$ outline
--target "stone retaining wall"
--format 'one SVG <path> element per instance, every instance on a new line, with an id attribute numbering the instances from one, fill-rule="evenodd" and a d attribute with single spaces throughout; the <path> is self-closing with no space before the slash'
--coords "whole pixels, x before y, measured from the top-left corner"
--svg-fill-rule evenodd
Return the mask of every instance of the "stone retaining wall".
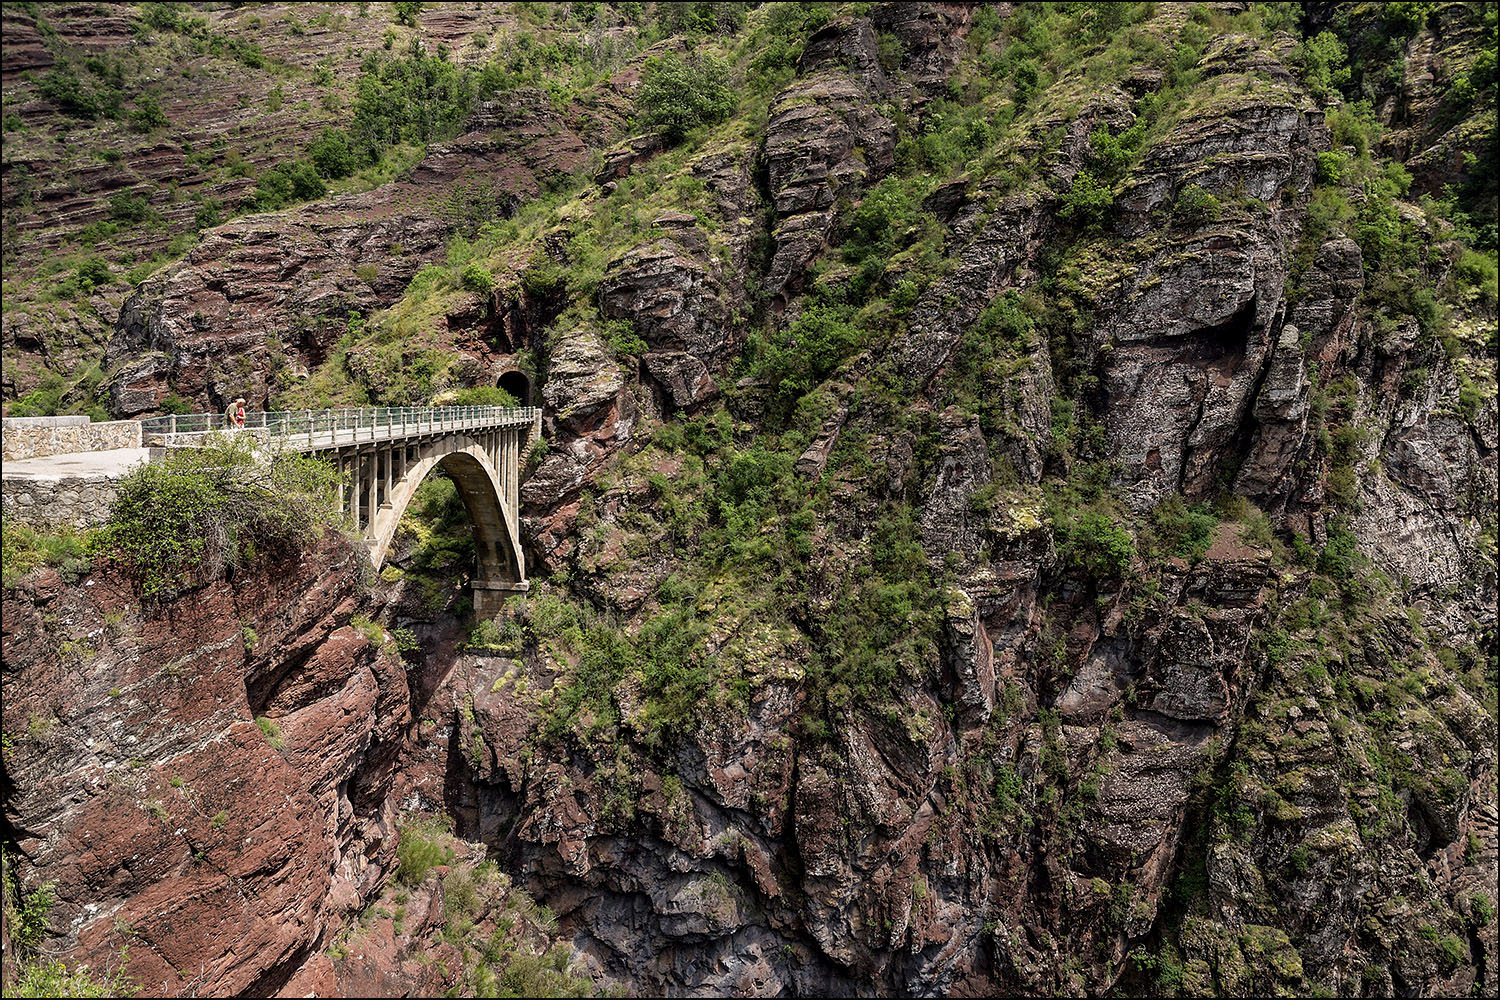
<path id="1" fill-rule="evenodd" d="M 106 520 L 118 492 L 119 480 L 100 476 L 58 478 L 6 478 L 0 496 L 4 518 L 38 527 L 54 527 L 65 525 L 80 529 L 95 526 Z"/>
<path id="2" fill-rule="evenodd" d="M 141 447 L 142 434 L 140 421 L 90 422 L 86 416 L 68 417 L 16 418 L 7 417 L 0 421 L 0 458 L 11 461 L 62 454 Z"/>

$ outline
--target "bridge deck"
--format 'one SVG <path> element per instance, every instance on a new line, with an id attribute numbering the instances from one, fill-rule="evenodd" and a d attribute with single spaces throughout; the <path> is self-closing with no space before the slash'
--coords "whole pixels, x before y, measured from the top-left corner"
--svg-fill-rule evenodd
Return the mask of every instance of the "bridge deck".
<path id="1" fill-rule="evenodd" d="M 395 407 L 334 410 L 247 412 L 243 429 L 231 426 L 223 414 L 173 415 L 142 420 L 143 443 L 152 447 L 188 447 L 200 445 L 207 433 L 244 431 L 273 441 L 287 450 L 312 452 L 471 430 L 488 430 L 527 426 L 535 420 L 536 408 L 476 407 Z"/>

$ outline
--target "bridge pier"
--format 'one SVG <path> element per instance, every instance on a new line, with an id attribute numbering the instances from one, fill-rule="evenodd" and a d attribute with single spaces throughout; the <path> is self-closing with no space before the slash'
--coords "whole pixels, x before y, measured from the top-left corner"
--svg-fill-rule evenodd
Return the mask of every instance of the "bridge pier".
<path id="1" fill-rule="evenodd" d="M 529 581 L 497 581 L 481 580 L 476 578 L 472 582 L 473 606 L 476 619 L 490 619 L 499 615 L 503 609 L 505 601 L 515 594 L 528 592 L 530 586 Z"/>

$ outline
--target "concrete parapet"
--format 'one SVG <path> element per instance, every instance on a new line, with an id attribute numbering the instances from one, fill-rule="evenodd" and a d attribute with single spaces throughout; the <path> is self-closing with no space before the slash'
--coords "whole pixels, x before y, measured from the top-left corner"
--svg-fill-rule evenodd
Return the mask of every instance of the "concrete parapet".
<path id="1" fill-rule="evenodd" d="M 6 417 L 0 422 L 0 457 L 9 462 L 53 455 L 112 450 L 141 447 L 142 437 L 140 421 L 91 422 L 86 416 L 31 418 Z"/>

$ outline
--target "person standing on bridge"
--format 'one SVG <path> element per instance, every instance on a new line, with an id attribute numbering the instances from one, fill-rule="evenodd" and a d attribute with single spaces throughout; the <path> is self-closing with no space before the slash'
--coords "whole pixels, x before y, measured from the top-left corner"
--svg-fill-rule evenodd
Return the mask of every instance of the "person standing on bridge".
<path id="1" fill-rule="evenodd" d="M 233 429 L 243 429 L 246 420 L 245 405 L 245 397 L 237 397 L 226 410 L 226 427 Z"/>

